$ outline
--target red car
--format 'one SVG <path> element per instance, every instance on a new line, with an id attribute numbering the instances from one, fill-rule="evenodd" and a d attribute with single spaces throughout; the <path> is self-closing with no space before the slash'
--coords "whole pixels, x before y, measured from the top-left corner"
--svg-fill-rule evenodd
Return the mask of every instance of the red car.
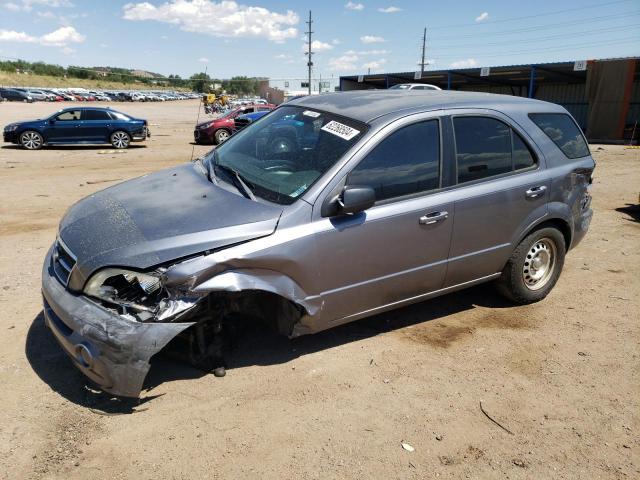
<path id="1" fill-rule="evenodd" d="M 274 109 L 277 105 L 267 104 L 257 104 L 253 105 L 246 105 L 236 108 L 216 119 L 204 122 L 197 125 L 194 130 L 194 139 L 197 144 L 208 144 L 213 143 L 217 145 L 223 142 L 229 138 L 234 130 L 234 120 L 237 116 L 258 111 L 269 111 Z"/>

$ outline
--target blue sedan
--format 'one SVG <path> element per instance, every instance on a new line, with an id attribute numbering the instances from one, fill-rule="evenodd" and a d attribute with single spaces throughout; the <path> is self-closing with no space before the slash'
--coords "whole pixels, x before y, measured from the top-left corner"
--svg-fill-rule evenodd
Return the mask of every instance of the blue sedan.
<path id="1" fill-rule="evenodd" d="M 150 136 L 147 121 L 142 119 L 137 119 L 123 113 L 109 109 L 99 108 L 74 107 L 61 110 L 45 119 L 13 123 L 5 126 L 3 134 L 5 142 L 18 144 L 29 150 L 36 150 L 45 145 L 78 144 L 110 144 L 115 148 L 122 149 L 128 147 L 132 141 L 143 141 Z"/>

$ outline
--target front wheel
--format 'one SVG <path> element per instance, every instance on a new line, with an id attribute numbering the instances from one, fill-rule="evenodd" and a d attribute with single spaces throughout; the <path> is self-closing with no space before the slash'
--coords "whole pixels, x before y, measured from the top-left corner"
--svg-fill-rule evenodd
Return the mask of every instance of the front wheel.
<path id="1" fill-rule="evenodd" d="M 129 147 L 130 141 L 130 137 L 127 132 L 121 131 L 116 131 L 110 136 L 111 143 L 114 148 L 121 149 L 125 149 Z"/>
<path id="2" fill-rule="evenodd" d="M 40 149 L 43 145 L 44 141 L 42 136 L 38 132 L 34 131 L 24 131 L 20 136 L 20 144 L 25 148 L 31 150 L 35 150 Z"/>
<path id="3" fill-rule="evenodd" d="M 215 144 L 218 145 L 224 142 L 229 139 L 231 135 L 229 131 L 225 129 L 220 129 L 215 132 L 214 136 Z"/>
<path id="4" fill-rule="evenodd" d="M 512 301 L 519 304 L 527 304 L 536 302 L 545 298 L 557 282 L 563 267 L 566 250 L 564 237 L 556 228 L 543 228 L 533 232 L 524 239 L 513 252 L 498 281 L 499 292 Z"/>

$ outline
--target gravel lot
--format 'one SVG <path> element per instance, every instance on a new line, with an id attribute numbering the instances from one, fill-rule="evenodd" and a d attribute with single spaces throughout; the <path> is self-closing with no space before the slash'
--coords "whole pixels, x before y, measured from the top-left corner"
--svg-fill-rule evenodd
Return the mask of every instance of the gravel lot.
<path id="1" fill-rule="evenodd" d="M 29 152 L 6 145 L 0 149 L 0 455 L 0 478 L 120 479 L 197 478 L 412 478 L 640 478 L 640 210 L 640 150 L 614 146 L 591 146 L 598 164 L 593 188 L 595 216 L 585 241 L 568 255 L 563 274 L 551 295 L 542 303 L 516 308 L 503 301 L 488 284 L 293 341 L 263 334 L 247 339 L 230 361 L 232 367 L 223 380 L 162 357 L 156 360 L 140 403 L 116 401 L 89 388 L 43 325 L 40 292 L 40 265 L 66 209 L 80 198 L 114 183 L 189 160 L 197 101 L 164 103 L 111 105 L 115 108 L 149 120 L 152 139 L 121 154 L 105 153 L 106 147 L 58 147 Z M 0 104 L 0 124 L 46 115 L 57 108 L 57 104 Z M 488 415 L 511 432 L 502 429 L 482 413 L 480 403 Z M 404 451 L 400 442 L 409 443 L 416 451 Z M 196 156 L 208 147 L 195 147 Z"/>

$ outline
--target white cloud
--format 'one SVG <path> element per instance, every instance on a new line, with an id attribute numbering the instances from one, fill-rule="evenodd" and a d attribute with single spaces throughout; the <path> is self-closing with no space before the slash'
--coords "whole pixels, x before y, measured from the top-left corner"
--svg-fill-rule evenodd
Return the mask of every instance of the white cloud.
<path id="1" fill-rule="evenodd" d="M 104 43 L 100 43 L 99 46 L 101 48 L 108 48 L 108 44 Z"/>
<path id="2" fill-rule="evenodd" d="M 83 43 L 86 37 L 78 32 L 71 26 L 62 27 L 48 34 L 39 37 L 31 36 L 24 32 L 20 32 L 0 29 L 0 41 L 26 43 L 36 43 L 45 46 L 51 46 L 64 47 L 71 43 Z"/>
<path id="3" fill-rule="evenodd" d="M 198 62 L 203 63 L 209 63 L 209 59 L 205 57 L 200 57 L 198 60 Z"/>
<path id="4" fill-rule="evenodd" d="M 321 40 L 314 40 L 311 45 L 313 53 L 314 52 L 322 52 L 326 51 L 331 50 L 335 47 L 329 43 L 320 41 Z M 308 44 L 303 44 L 302 47 L 302 51 L 305 52 L 308 50 Z"/>
<path id="5" fill-rule="evenodd" d="M 202 33 L 217 37 L 256 38 L 264 38 L 279 43 L 297 36 L 298 32 L 295 27 L 299 22 L 299 17 L 295 12 L 288 10 L 283 14 L 270 11 L 266 8 L 241 5 L 232 0 L 224 0 L 218 3 L 210 0 L 170 0 L 157 7 L 149 2 L 135 3 L 129 3 L 123 6 L 123 18 L 132 21 L 155 21 L 177 25 L 183 30 L 191 32 Z"/>
<path id="6" fill-rule="evenodd" d="M 61 49 L 61 52 L 66 55 L 71 55 L 75 53 L 76 51 L 76 50 L 70 47 L 65 47 Z"/>
<path id="7" fill-rule="evenodd" d="M 376 60 L 368 62 L 362 65 L 362 68 L 375 70 L 380 69 L 381 69 L 386 62 L 387 62 L 386 59 L 378 59 L 380 60 Z"/>
<path id="8" fill-rule="evenodd" d="M 46 8 L 50 8 L 71 7 L 74 5 L 68 0 L 17 0 L 19 3 L 12 2 L 6 3 L 2 6 L 7 9 L 14 12 L 19 11 L 24 11 L 28 12 L 32 10 L 34 6 L 39 7 Z"/>
<path id="9" fill-rule="evenodd" d="M 331 43 L 334 45 L 338 45 L 342 43 L 340 39 L 336 38 L 334 38 Z"/>
<path id="10" fill-rule="evenodd" d="M 361 3 L 355 3 L 351 1 L 349 1 L 344 7 L 349 10 L 360 11 L 361 11 L 364 9 L 364 5 Z"/>
<path id="11" fill-rule="evenodd" d="M 361 37 L 360 38 L 361 42 L 367 44 L 376 43 L 380 43 L 385 42 L 385 38 L 378 36 L 366 35 Z"/>
<path id="12" fill-rule="evenodd" d="M 386 50 L 362 50 L 360 51 L 350 50 L 346 52 L 345 51 L 345 55 L 359 55 L 363 56 L 372 55 L 385 55 L 390 53 L 390 51 Z"/>
<path id="13" fill-rule="evenodd" d="M 461 60 L 460 60 L 453 62 L 449 65 L 451 68 L 469 68 L 477 66 L 478 64 L 477 60 L 473 58 L 469 58 Z"/>
<path id="14" fill-rule="evenodd" d="M 75 30 L 75 28 L 71 26 L 65 26 L 67 27 L 62 27 L 48 34 L 44 35 L 39 39 L 39 43 L 46 46 L 65 46 L 70 43 L 83 43 L 86 37 Z"/>
<path id="15" fill-rule="evenodd" d="M 169 37 L 166 35 L 162 35 L 160 38 L 163 40 L 168 40 Z"/>
<path id="16" fill-rule="evenodd" d="M 393 6 L 389 6 L 391 7 L 383 8 L 378 8 L 378 11 L 382 13 L 397 13 L 403 11 L 403 9 Z"/>
<path id="17" fill-rule="evenodd" d="M 356 63 L 359 59 L 357 55 L 346 55 L 346 54 L 339 57 L 334 57 L 329 60 L 329 69 L 333 71 L 345 72 L 346 71 L 353 71 L 357 69 Z"/>
<path id="18" fill-rule="evenodd" d="M 481 22 L 487 20 L 489 17 L 489 13 L 487 12 L 483 12 L 477 17 L 475 19 L 476 22 Z"/>

